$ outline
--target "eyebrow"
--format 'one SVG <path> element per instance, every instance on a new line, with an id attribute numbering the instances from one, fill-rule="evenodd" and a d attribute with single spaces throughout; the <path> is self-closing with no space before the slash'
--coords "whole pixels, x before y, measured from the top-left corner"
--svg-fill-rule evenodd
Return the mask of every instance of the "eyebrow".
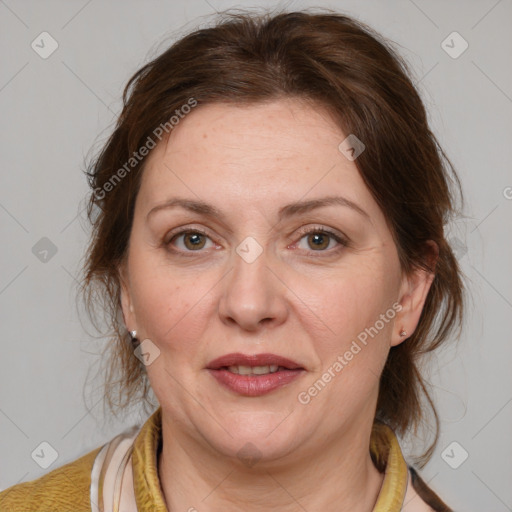
<path id="1" fill-rule="evenodd" d="M 355 203 L 347 198 L 340 196 L 327 196 L 319 198 L 305 201 L 295 202 L 284 206 L 279 209 L 278 216 L 279 221 L 297 215 L 303 214 L 319 208 L 335 205 L 340 206 L 347 207 L 355 211 L 370 221 L 368 213 Z M 146 219 L 158 211 L 176 207 L 180 207 L 189 211 L 205 216 L 216 217 L 225 221 L 225 214 L 216 207 L 203 201 L 178 198 L 172 198 L 156 206 L 148 212 Z"/>

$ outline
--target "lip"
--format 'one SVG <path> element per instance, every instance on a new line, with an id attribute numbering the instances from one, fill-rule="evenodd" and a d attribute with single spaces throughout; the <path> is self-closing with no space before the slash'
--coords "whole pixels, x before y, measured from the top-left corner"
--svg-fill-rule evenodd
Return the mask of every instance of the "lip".
<path id="1" fill-rule="evenodd" d="M 293 370 L 283 369 L 276 372 L 263 375 L 242 375 L 231 373 L 228 369 L 223 368 L 215 370 L 208 368 L 208 372 L 222 385 L 237 394 L 249 397 L 257 397 L 271 392 L 290 383 L 306 372 L 304 369 L 297 369 Z"/>
<path id="2" fill-rule="evenodd" d="M 219 370 L 224 367 L 240 365 L 253 367 L 256 366 L 260 366 L 275 365 L 283 367 L 289 370 L 295 370 L 304 369 L 299 363 L 284 357 L 269 353 L 250 355 L 239 353 L 230 353 L 213 360 L 207 365 L 207 369 L 212 370 Z"/>
<path id="3" fill-rule="evenodd" d="M 263 395 L 277 389 L 290 383 L 301 375 L 306 371 L 300 364 L 290 359 L 284 357 L 269 353 L 250 355 L 239 353 L 232 353 L 220 357 L 212 361 L 208 364 L 207 369 L 212 376 L 222 385 L 234 392 L 241 395 L 253 397 Z M 243 375 L 232 373 L 228 370 L 228 366 L 238 366 L 236 365 L 251 366 L 249 367 L 277 365 L 281 368 L 276 372 L 263 375 Z"/>

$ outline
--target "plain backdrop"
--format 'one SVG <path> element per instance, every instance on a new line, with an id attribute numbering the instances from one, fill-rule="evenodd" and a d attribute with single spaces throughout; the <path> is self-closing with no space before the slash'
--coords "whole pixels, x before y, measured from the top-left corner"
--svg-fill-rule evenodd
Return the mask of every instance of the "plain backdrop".
<path id="1" fill-rule="evenodd" d="M 232 3 L 228 0 L 146 1 L 28 1 L 0 0 L 0 35 L 2 62 L 0 71 L 1 175 L 0 200 L 1 245 L 0 296 L 1 325 L 0 416 L 0 489 L 35 478 L 92 450 L 135 422 L 146 419 L 142 412 L 112 422 L 104 418 L 100 393 L 92 393 L 101 381 L 94 374 L 104 340 L 96 340 L 75 306 L 76 283 L 88 236 L 83 207 L 88 188 L 83 172 L 85 156 L 105 141 L 119 112 L 122 89 L 130 76 L 150 58 L 177 38 L 200 25 L 210 22 L 212 13 L 229 8 L 280 7 L 295 11 L 305 7 L 328 7 L 355 16 L 397 43 L 410 65 L 429 112 L 432 127 L 462 178 L 467 204 L 464 216 L 446 227 L 467 278 L 472 297 L 461 343 L 449 345 L 435 357 L 430 375 L 441 419 L 441 437 L 436 453 L 420 474 L 455 510 L 504 512 L 512 509 L 512 375 L 511 369 L 512 262 L 512 143 L 512 57 L 512 0 L 469 0 L 304 1 L 273 2 L 257 1 Z M 43 452 L 57 457 L 46 470 L 38 465 L 36 454 Z M 415 440 L 403 440 L 405 456 Z"/>

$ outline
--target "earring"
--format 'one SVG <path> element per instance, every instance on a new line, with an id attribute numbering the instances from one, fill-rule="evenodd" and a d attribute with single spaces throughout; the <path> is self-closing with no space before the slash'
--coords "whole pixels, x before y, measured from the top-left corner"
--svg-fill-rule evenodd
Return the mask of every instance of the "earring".
<path id="1" fill-rule="evenodd" d="M 407 333 L 402 327 L 402 329 L 399 334 L 400 334 L 401 337 L 403 337 L 407 335 Z"/>
<path id="2" fill-rule="evenodd" d="M 137 335 L 137 331 L 135 330 L 131 330 L 133 331 L 129 331 L 130 337 L 131 335 L 132 340 L 135 340 Z"/>

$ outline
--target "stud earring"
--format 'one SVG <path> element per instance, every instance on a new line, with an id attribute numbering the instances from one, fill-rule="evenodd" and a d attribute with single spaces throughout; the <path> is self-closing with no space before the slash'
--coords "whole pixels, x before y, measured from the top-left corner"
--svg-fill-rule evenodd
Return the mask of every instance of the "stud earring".
<path id="1" fill-rule="evenodd" d="M 133 331 L 129 331 L 130 337 L 131 335 L 132 340 L 135 340 L 137 335 L 137 331 L 135 330 L 131 330 Z"/>
<path id="2" fill-rule="evenodd" d="M 401 337 L 403 337 L 407 335 L 407 333 L 402 327 L 402 329 L 399 334 L 400 334 Z"/>

